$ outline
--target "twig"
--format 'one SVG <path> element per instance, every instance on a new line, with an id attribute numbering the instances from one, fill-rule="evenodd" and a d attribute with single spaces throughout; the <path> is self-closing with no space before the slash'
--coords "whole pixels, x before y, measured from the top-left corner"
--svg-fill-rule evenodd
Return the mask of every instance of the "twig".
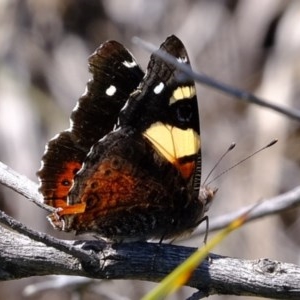
<path id="1" fill-rule="evenodd" d="M 183 72 L 189 77 L 200 83 L 220 91 L 224 93 L 232 96 L 243 101 L 253 103 L 260 106 L 265 107 L 290 117 L 291 118 L 300 121 L 300 111 L 295 108 L 291 109 L 272 103 L 266 101 L 248 92 L 220 82 L 212 78 L 201 73 L 194 72 L 189 65 L 183 64 L 179 62 L 171 55 L 159 49 L 152 44 L 141 39 L 137 37 L 134 37 L 133 40 L 134 43 L 139 45 L 149 52 L 153 53 L 161 58 L 167 62 L 173 64 L 177 68 Z"/>
<path id="2" fill-rule="evenodd" d="M 49 212 L 55 212 L 56 209 L 47 205 L 43 204 L 41 195 L 38 191 L 38 187 L 36 183 L 33 182 L 26 177 L 20 174 L 13 170 L 9 167 L 1 162 L 0 163 L 0 183 L 22 195 L 41 208 Z"/>
<path id="3" fill-rule="evenodd" d="M 263 201 L 251 212 L 249 217 L 246 222 L 252 221 L 256 219 L 271 215 L 291 209 L 300 206 L 300 186 L 299 186 L 285 193 L 269 199 Z M 213 231 L 218 230 L 226 226 L 236 218 L 240 215 L 244 213 L 252 207 L 254 204 L 247 206 L 240 209 L 231 213 L 210 219 L 209 224 L 209 231 Z M 193 234 L 201 234 L 205 233 L 205 229 L 199 227 Z"/>
<path id="4" fill-rule="evenodd" d="M 29 228 L 6 214 L 0 210 L 0 223 L 1 223 L 18 232 L 26 236 L 35 241 L 44 243 L 46 245 L 52 247 L 56 249 L 64 252 L 77 258 L 82 261 L 91 263 L 92 265 L 95 261 L 93 256 L 89 251 L 85 251 L 80 248 L 75 247 L 69 243 L 65 243 L 64 241 L 57 239 L 44 233 L 39 232 Z M 98 262 L 98 258 L 96 261 Z"/>

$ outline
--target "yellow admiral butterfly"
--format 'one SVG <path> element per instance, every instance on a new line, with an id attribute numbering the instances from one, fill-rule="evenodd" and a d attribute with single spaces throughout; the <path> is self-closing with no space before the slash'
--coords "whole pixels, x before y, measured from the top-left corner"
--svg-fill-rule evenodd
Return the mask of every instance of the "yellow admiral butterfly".
<path id="1" fill-rule="evenodd" d="M 43 195 L 45 203 L 59 209 L 48 217 L 54 228 L 66 231 L 73 230 L 77 233 L 93 232 L 106 239 L 119 242 L 145 240 L 152 238 L 172 238 L 192 231 L 202 221 L 216 190 L 200 186 L 201 168 L 201 146 L 199 120 L 195 84 L 172 65 L 152 53 L 145 76 L 129 51 L 116 41 L 108 41 L 100 46 L 89 59 L 89 67 L 93 77 L 88 83 L 86 91 L 72 112 L 70 128 L 53 138 L 48 144 L 42 160 L 42 168 L 37 172 L 40 182 L 40 191 Z M 179 63 L 190 65 L 185 47 L 177 37 L 171 36 L 161 45 L 160 49 L 175 57 Z"/>

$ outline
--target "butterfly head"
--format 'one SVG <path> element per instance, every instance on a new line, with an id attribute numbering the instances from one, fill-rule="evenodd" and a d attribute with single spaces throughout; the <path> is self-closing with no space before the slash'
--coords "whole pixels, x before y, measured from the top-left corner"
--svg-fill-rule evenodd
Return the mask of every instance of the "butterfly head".
<path id="1" fill-rule="evenodd" d="M 216 192 L 219 190 L 216 188 L 212 188 L 206 185 L 204 185 L 200 187 L 198 196 L 198 200 L 203 206 L 203 213 L 207 212 L 209 209 L 216 194 Z"/>

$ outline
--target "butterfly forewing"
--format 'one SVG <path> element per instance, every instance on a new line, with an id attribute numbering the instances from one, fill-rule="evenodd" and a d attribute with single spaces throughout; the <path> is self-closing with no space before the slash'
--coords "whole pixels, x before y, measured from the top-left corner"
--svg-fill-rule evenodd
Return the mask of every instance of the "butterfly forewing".
<path id="1" fill-rule="evenodd" d="M 72 132 L 77 139 L 78 143 L 89 151 L 91 146 L 97 141 L 113 129 L 118 117 L 119 112 L 124 105 L 132 91 L 137 87 L 144 75 L 144 74 L 129 51 L 116 41 L 109 41 L 100 46 L 89 59 L 89 69 L 93 76 L 92 80 L 88 82 L 86 92 L 79 100 L 77 105 L 73 111 L 70 119 L 73 121 Z"/>
<path id="2" fill-rule="evenodd" d="M 161 155 L 178 168 L 184 178 L 190 182 L 190 185 L 196 193 L 199 191 L 201 171 L 201 153 L 199 116 L 195 84 L 193 80 L 187 79 L 185 75 L 178 70 L 175 66 L 166 62 L 154 53 L 151 57 L 146 74 L 137 91 L 133 93 L 124 109 L 120 113 L 120 126 L 131 126 L 142 132 L 143 135 L 148 139 Z M 184 46 L 181 41 L 174 36 L 170 36 L 162 45 L 160 49 L 176 58 L 179 63 L 190 65 L 188 55 Z M 197 180 L 194 179 L 196 175 Z"/>
<path id="3" fill-rule="evenodd" d="M 71 124 L 70 128 L 54 137 L 47 145 L 42 161 L 41 169 L 37 173 L 40 183 L 40 191 L 44 197 L 44 202 L 49 205 L 56 207 L 63 207 L 67 206 L 67 197 L 75 175 L 81 167 L 84 160 L 92 145 L 113 129 L 116 122 L 120 110 L 127 100 L 130 94 L 137 86 L 140 82 L 144 74 L 131 54 L 120 43 L 113 41 L 108 41 L 100 46 L 89 58 L 89 69 L 92 75 L 92 79 L 88 82 L 87 87 L 85 92 L 79 100 L 71 115 Z M 83 207 L 74 207 L 73 212 L 82 212 Z"/>

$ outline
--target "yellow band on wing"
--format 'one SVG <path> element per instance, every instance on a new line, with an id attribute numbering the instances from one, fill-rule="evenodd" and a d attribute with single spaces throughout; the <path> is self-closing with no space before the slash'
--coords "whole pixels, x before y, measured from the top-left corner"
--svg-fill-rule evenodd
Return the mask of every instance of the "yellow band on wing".
<path id="1" fill-rule="evenodd" d="M 174 126 L 166 125 L 161 122 L 158 122 L 151 125 L 143 134 L 153 145 L 161 155 L 162 155 L 170 162 L 175 165 L 177 169 L 181 172 L 183 177 L 187 178 L 191 176 L 194 170 L 195 166 L 194 159 L 192 161 L 180 162 L 180 158 L 187 157 L 191 157 L 195 156 L 199 152 L 200 146 L 200 137 L 198 133 L 191 128 L 185 130 Z"/>
<path id="2" fill-rule="evenodd" d="M 170 99 L 169 106 L 177 101 L 186 99 L 190 99 L 196 95 L 196 93 L 195 86 L 179 86 L 178 88 L 174 90 L 172 95 Z"/>

